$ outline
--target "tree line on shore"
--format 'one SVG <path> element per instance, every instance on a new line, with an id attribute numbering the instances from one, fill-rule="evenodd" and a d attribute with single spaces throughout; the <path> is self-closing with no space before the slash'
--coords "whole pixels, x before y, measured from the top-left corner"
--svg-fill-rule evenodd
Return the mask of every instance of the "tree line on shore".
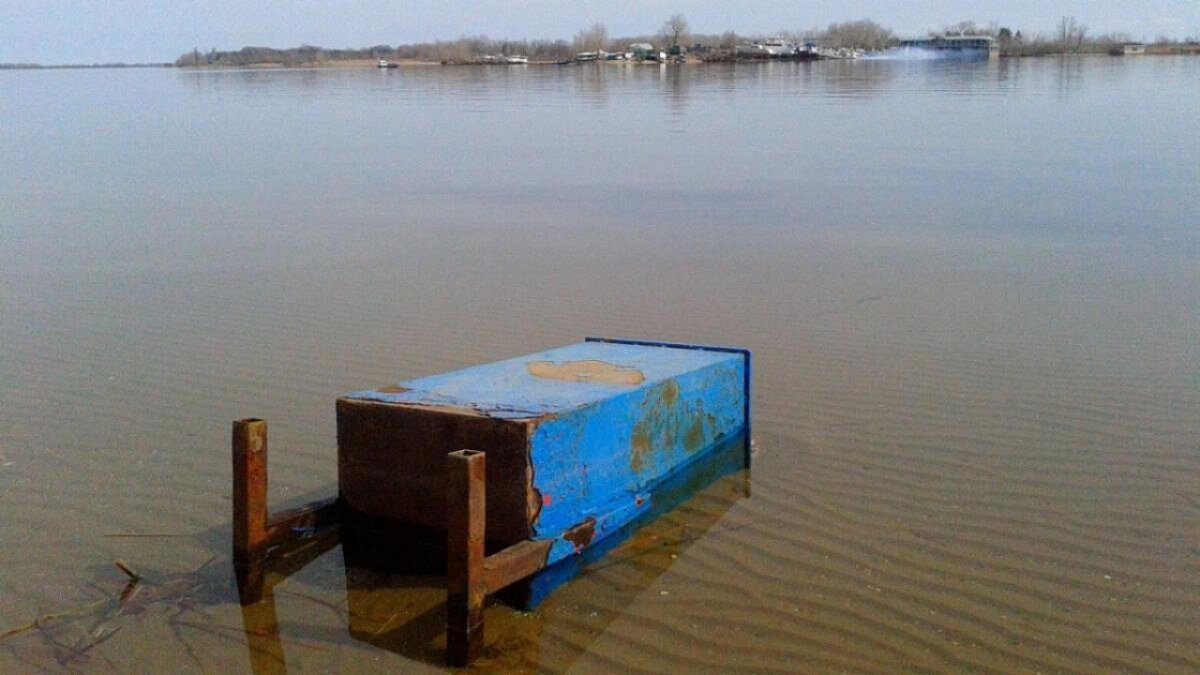
<path id="1" fill-rule="evenodd" d="M 645 42 L 665 48 L 679 45 L 698 48 L 700 52 L 733 50 L 737 45 L 765 39 L 764 35 L 744 35 L 731 31 L 718 34 L 690 33 L 686 17 L 676 14 L 667 19 L 657 33 L 611 38 L 604 24 L 597 23 L 578 31 L 572 40 L 558 39 L 511 40 L 490 38 L 484 35 L 462 37 L 458 39 L 396 45 L 383 44 L 357 49 L 330 49 L 309 45 L 284 49 L 248 46 L 236 51 L 193 50 L 178 56 L 175 66 L 233 66 L 266 65 L 295 66 L 354 60 L 413 60 L 437 62 L 464 61 L 491 54 L 523 55 L 534 61 L 556 61 L 568 59 L 578 52 L 599 50 L 624 51 L 629 44 Z M 1002 56 L 1034 56 L 1056 54 L 1104 53 L 1113 45 L 1133 41 L 1127 33 L 1091 34 L 1087 27 L 1073 17 L 1067 16 L 1061 19 L 1051 32 L 1031 34 L 995 23 L 983 24 L 967 21 L 948 26 L 937 35 L 989 35 L 998 41 Z M 899 39 L 891 29 L 869 20 L 834 23 L 824 28 L 793 31 L 782 30 L 774 34 L 797 43 L 812 41 L 828 47 L 860 49 L 875 51 L 897 46 Z M 1163 36 L 1152 43 L 1164 51 L 1195 49 L 1200 36 L 1180 41 Z"/>

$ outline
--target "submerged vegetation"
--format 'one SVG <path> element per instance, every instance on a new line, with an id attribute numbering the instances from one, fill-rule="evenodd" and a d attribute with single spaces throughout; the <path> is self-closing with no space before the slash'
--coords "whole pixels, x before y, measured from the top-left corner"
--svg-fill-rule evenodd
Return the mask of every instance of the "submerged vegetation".
<path id="1" fill-rule="evenodd" d="M 99 653 L 95 649 L 125 627 L 130 620 L 151 610 L 163 612 L 174 635 L 183 645 L 187 653 L 195 660 L 195 653 L 183 635 L 184 628 L 212 633 L 237 630 L 217 624 L 200 607 L 216 603 L 229 594 L 221 577 L 210 573 L 212 558 L 191 572 L 143 576 L 119 559 L 114 564 L 126 576 L 126 582 L 119 592 L 102 591 L 103 597 L 74 608 L 40 615 L 27 623 L 0 632 L 0 641 L 31 634 L 46 653 L 35 655 L 25 662 L 32 667 L 45 662 L 47 654 L 62 668 L 71 670 L 84 665 Z M 115 671 L 116 667 L 100 654 L 98 658 Z M 12 652 L 20 658 L 20 650 Z"/>
<path id="2" fill-rule="evenodd" d="M 738 44 L 764 40 L 766 35 L 740 34 L 730 31 L 718 34 L 690 33 L 687 20 L 681 13 L 667 19 L 657 33 L 651 34 L 611 37 L 605 25 L 598 22 L 579 31 L 572 39 L 494 39 L 484 35 L 462 37 L 458 39 L 396 45 L 383 44 L 355 49 L 331 49 L 310 45 L 284 49 L 248 46 L 232 51 L 194 49 L 179 56 L 173 64 L 182 67 L 207 66 L 305 66 L 372 60 L 439 62 L 472 60 L 489 54 L 522 55 L 533 61 L 556 61 L 566 59 L 581 51 L 620 50 L 633 43 L 649 43 L 667 47 L 679 45 L 701 49 L 732 49 Z M 1032 56 L 1062 54 L 1106 53 L 1113 45 L 1135 40 L 1127 33 L 1092 34 L 1075 17 L 1063 17 L 1050 31 L 1033 33 L 991 22 L 987 25 L 965 20 L 937 32 L 944 35 L 988 35 L 998 40 L 1002 56 Z M 832 23 L 828 27 L 803 30 L 781 30 L 774 34 L 798 43 L 811 41 L 833 48 L 880 50 L 897 45 L 900 37 L 891 29 L 869 20 Z M 1200 35 L 1180 41 L 1164 36 L 1152 42 L 1150 51 L 1162 53 L 1200 53 Z"/>

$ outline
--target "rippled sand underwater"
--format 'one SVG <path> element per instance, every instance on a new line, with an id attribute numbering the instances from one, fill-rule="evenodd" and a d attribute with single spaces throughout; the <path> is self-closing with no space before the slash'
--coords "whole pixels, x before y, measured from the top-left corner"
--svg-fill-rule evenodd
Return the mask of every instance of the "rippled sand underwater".
<path id="1" fill-rule="evenodd" d="M 1157 119 L 1083 117 L 1099 100 L 1133 100 L 1195 80 L 1194 61 L 1150 58 L 1139 64 L 1026 62 L 966 71 L 866 64 L 657 75 L 431 73 L 404 75 L 403 86 L 374 73 L 105 73 L 2 75 L 10 93 L 77 121 L 57 130 L 20 107 L 4 146 L 42 157 L 0 181 L 8 229 L 0 254 L 0 631 L 1 671 L 435 670 L 440 667 L 443 589 L 436 574 L 380 575 L 355 566 L 334 546 L 276 587 L 274 605 L 237 606 L 229 560 L 229 420 L 254 415 L 272 424 L 272 503 L 277 509 L 336 491 L 333 399 L 343 393 L 606 334 L 744 345 L 756 351 L 755 466 L 721 479 L 614 551 L 531 614 L 492 604 L 482 671 L 1196 672 L 1200 667 L 1200 250 L 1196 237 L 1195 138 L 1183 133 L 1194 114 L 1173 107 Z M 666 153 L 688 145 L 671 178 L 574 168 Z M 1082 140 L 1103 134 L 1109 157 L 1167 157 L 1151 176 L 1085 163 Z M 913 142 L 944 158 L 991 152 L 988 165 L 954 173 L 909 154 Z M 945 132 L 900 125 L 903 106 L 942 113 Z M 841 143 L 848 151 L 823 172 L 792 155 Z M 870 151 L 828 134 L 854 130 L 889 143 Z M 363 131 L 386 103 L 395 112 L 395 132 Z M 52 163 L 92 182 L 43 182 Z M 1003 128 L 1007 150 L 994 132 L 998 117 L 1024 115 L 1029 123 Z M 518 152 L 514 138 L 544 154 L 540 170 Z M 118 558 L 146 579 L 129 593 Z M 105 137 L 84 136 L 82 126 L 107 115 Z M 517 128 L 491 113 L 516 111 L 530 122 Z M 625 112 L 637 104 L 653 112 L 635 125 Z"/>

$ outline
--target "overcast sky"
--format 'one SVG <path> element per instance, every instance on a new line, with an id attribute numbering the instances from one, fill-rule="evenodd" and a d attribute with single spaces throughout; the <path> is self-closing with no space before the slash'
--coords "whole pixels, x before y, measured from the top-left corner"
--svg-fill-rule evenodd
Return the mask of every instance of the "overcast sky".
<path id="1" fill-rule="evenodd" d="M 766 33 L 822 26 L 835 21 L 870 18 L 903 34 L 919 34 L 967 19 L 983 23 L 994 21 L 1029 33 L 1050 32 L 1059 17 L 1072 14 L 1095 33 L 1123 30 L 1140 39 L 1200 35 L 1200 0 L 843 0 L 836 2 L 809 0 L 437 0 L 431 1 L 337 0 L 0 0 L 0 62 L 74 63 L 167 61 L 192 48 L 236 49 L 246 45 L 286 47 L 305 43 L 330 47 L 355 47 L 456 38 L 466 34 L 510 38 L 570 38 L 579 28 L 602 21 L 613 36 L 653 33 L 672 13 L 685 13 L 694 32 L 716 33 L 731 29 L 743 33 Z"/>

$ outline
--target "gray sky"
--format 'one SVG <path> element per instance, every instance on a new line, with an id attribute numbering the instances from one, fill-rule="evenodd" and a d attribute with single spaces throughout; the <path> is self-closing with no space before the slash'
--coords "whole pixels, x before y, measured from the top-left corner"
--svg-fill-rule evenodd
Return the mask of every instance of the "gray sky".
<path id="1" fill-rule="evenodd" d="M 247 45 L 285 47 L 306 43 L 330 47 L 354 47 L 456 38 L 467 33 L 509 38 L 570 38 L 578 29 L 597 21 L 605 23 L 613 36 L 653 33 L 671 13 L 684 12 L 695 32 L 714 33 L 732 29 L 745 34 L 809 28 L 843 20 L 871 18 L 903 34 L 919 34 L 967 19 L 985 23 L 993 20 L 1031 34 L 1051 32 L 1058 17 L 1073 14 L 1094 33 L 1123 30 L 1138 38 L 1200 36 L 1200 0 L 905 0 L 842 0 L 838 2 L 807 0 L 671 0 L 447 0 L 396 2 L 373 0 L 0 0 L 0 62 L 83 63 L 110 61 L 169 61 L 192 47 L 234 49 Z"/>

